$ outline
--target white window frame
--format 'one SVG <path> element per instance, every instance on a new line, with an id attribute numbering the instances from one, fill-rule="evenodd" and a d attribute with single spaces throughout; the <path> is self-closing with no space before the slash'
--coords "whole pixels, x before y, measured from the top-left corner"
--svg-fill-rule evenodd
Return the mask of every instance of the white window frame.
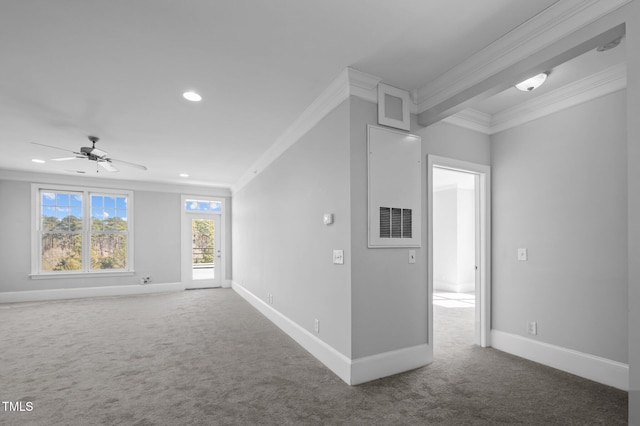
<path id="1" fill-rule="evenodd" d="M 68 278 L 78 277 L 117 276 L 131 276 L 135 274 L 134 261 L 134 196 L 133 191 L 117 189 L 33 183 L 31 187 L 31 271 L 30 278 L 35 279 Z M 83 242 L 82 249 L 82 269 L 77 271 L 51 272 L 41 270 L 41 246 L 42 242 L 41 233 L 41 191 L 82 193 L 83 200 L 82 233 Z M 105 270 L 91 270 L 91 263 L 91 195 L 127 197 L 127 222 L 128 226 L 127 237 L 127 267 L 123 269 Z"/>

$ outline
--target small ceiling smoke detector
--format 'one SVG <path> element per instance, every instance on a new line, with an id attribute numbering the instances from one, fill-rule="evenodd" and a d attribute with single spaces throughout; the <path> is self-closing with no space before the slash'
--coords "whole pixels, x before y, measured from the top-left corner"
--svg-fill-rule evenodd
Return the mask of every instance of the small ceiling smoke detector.
<path id="1" fill-rule="evenodd" d="M 516 88 L 522 91 L 530 92 L 536 89 L 542 85 L 546 80 L 550 72 L 549 71 L 541 73 L 528 79 L 521 82 L 515 85 Z"/>
<path id="2" fill-rule="evenodd" d="M 622 36 L 620 36 L 602 46 L 597 47 L 596 51 L 601 52 L 603 52 L 614 48 L 618 46 L 622 40 Z"/>
<path id="3" fill-rule="evenodd" d="M 202 100 L 202 96 L 199 94 L 195 92 L 191 91 L 188 91 L 183 93 L 183 97 L 188 100 L 194 102 L 198 102 Z"/>

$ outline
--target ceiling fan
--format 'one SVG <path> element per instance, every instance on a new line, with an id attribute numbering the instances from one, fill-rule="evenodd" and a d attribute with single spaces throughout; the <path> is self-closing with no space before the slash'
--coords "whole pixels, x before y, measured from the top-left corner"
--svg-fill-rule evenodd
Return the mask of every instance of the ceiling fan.
<path id="1" fill-rule="evenodd" d="M 100 149 L 95 146 L 99 139 L 97 136 L 88 136 L 89 141 L 92 143 L 92 147 L 81 147 L 79 152 L 73 151 L 67 149 L 49 145 L 33 142 L 32 144 L 43 146 L 60 150 L 73 153 L 76 156 L 50 159 L 53 161 L 64 161 L 80 159 L 86 159 L 96 162 L 98 166 L 109 172 L 116 172 L 119 170 L 111 163 L 121 164 L 144 170 L 148 170 L 145 166 L 109 157 L 107 152 Z"/>

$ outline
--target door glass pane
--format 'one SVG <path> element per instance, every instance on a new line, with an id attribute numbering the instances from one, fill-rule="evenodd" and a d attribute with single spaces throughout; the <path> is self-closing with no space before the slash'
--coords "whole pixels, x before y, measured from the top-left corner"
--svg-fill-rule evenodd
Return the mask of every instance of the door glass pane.
<path id="1" fill-rule="evenodd" d="M 215 275 L 215 255 L 214 250 L 215 244 L 214 237 L 215 239 L 214 219 L 192 219 L 192 280 L 214 279 Z"/>

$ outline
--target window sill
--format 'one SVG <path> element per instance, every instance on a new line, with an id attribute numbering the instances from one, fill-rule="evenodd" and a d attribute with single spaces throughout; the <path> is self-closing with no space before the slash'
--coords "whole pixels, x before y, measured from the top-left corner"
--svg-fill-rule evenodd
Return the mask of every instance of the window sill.
<path id="1" fill-rule="evenodd" d="M 49 279 L 58 279 L 81 278 L 117 277 L 122 276 L 133 276 L 135 273 L 135 271 L 107 271 L 103 272 L 88 272 L 66 273 L 51 273 L 33 274 L 29 274 L 30 279 L 38 280 Z"/>

